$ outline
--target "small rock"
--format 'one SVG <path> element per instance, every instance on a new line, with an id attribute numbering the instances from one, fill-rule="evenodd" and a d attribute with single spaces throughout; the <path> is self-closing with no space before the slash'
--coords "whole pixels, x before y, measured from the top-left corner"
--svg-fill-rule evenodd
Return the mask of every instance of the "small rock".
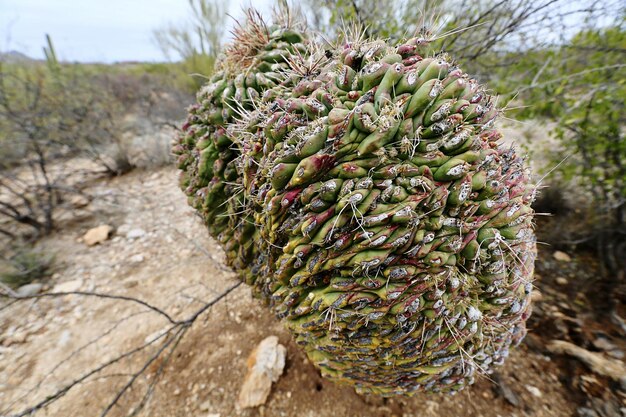
<path id="1" fill-rule="evenodd" d="M 81 208 L 87 206 L 90 202 L 89 198 L 83 195 L 78 194 L 78 195 L 73 196 L 70 200 L 71 205 L 76 208 Z"/>
<path id="2" fill-rule="evenodd" d="M 145 236 L 147 234 L 146 233 L 143 229 L 139 228 L 129 230 L 126 234 L 126 237 L 129 239 L 137 239 Z"/>
<path id="3" fill-rule="evenodd" d="M 568 284 L 568 280 L 566 278 L 562 277 L 557 277 L 556 280 L 555 280 L 558 285 L 560 285 L 564 286 Z"/>
<path id="4" fill-rule="evenodd" d="M 112 226 L 106 225 L 102 225 L 95 228 L 90 229 L 83 237 L 83 241 L 89 246 L 93 246 L 97 244 L 101 243 L 107 240 L 110 236 L 113 230 Z"/>
<path id="5" fill-rule="evenodd" d="M 608 351 L 607 353 L 610 357 L 621 360 L 624 359 L 624 355 L 625 356 L 623 351 L 618 349 L 613 349 L 615 350 Z"/>
<path id="6" fill-rule="evenodd" d="M 602 336 L 598 336 L 595 340 L 592 341 L 593 346 L 598 349 L 603 351 L 613 358 L 620 360 L 624 358 L 624 352 L 620 350 L 617 346 L 606 337 Z"/>
<path id="7" fill-rule="evenodd" d="M 286 348 L 278 343 L 278 336 L 269 336 L 260 343 L 249 356 L 247 361 L 248 371 L 241 389 L 237 405 L 241 408 L 246 408 L 259 406 L 265 403 L 271 391 L 272 383 L 277 381 L 283 372 L 285 364 Z"/>
<path id="8" fill-rule="evenodd" d="M 508 403 L 515 407 L 519 407 L 519 400 L 517 396 L 507 385 L 502 385 L 502 383 L 499 387 L 499 392 L 504 398 Z"/>
<path id="9" fill-rule="evenodd" d="M 68 330 L 64 330 L 61 334 L 58 340 L 57 345 L 60 347 L 65 347 L 69 342 L 71 338 L 71 332 Z"/>
<path id="10" fill-rule="evenodd" d="M 553 257 L 558 261 L 565 262 L 571 262 L 571 260 L 572 260 L 570 256 L 564 252 L 560 251 L 556 251 L 553 253 Z"/>
<path id="11" fill-rule="evenodd" d="M 174 390 L 173 395 L 177 396 L 181 394 L 181 390 L 178 388 Z"/>
<path id="12" fill-rule="evenodd" d="M 126 223 L 119 225 L 116 229 L 116 234 L 124 236 L 126 236 L 128 232 L 132 229 L 133 229 L 133 225 Z"/>
<path id="13" fill-rule="evenodd" d="M 616 346 L 608 339 L 604 337 L 599 337 L 592 341 L 593 346 L 599 349 L 605 351 L 610 351 L 616 349 Z"/>
<path id="14" fill-rule="evenodd" d="M 579 407 L 577 410 L 577 416 L 580 417 L 598 417 L 598 414 L 593 410 L 589 408 L 583 407 Z"/>
<path id="15" fill-rule="evenodd" d="M 530 385 L 525 385 L 526 389 L 535 397 L 540 398 L 542 397 L 542 393 L 541 392 L 537 387 Z"/>
<path id="16" fill-rule="evenodd" d="M 210 400 L 205 400 L 199 407 L 200 411 L 208 411 L 212 408 L 212 404 L 211 404 Z"/>
<path id="17" fill-rule="evenodd" d="M 75 279 L 77 280 L 72 280 L 61 283 L 58 284 L 54 286 L 52 292 L 72 292 L 77 291 L 82 287 L 83 283 L 84 282 L 80 279 Z"/>
<path id="18" fill-rule="evenodd" d="M 27 342 L 29 336 L 27 332 L 23 331 L 18 331 L 5 338 L 2 343 L 6 348 L 15 344 L 22 344 Z"/>
<path id="19" fill-rule="evenodd" d="M 39 293 L 43 287 L 43 284 L 39 283 L 32 283 L 25 285 L 21 286 L 16 290 L 16 294 L 21 297 L 28 297 L 33 296 Z"/>
<path id="20" fill-rule="evenodd" d="M 205 416 L 207 417 L 221 417 L 221 414 L 219 413 L 210 413 Z"/>
<path id="21" fill-rule="evenodd" d="M 142 254 L 136 254 L 132 256 L 131 257 L 129 260 L 131 263 L 137 264 L 143 262 L 145 258 L 144 257 Z"/>

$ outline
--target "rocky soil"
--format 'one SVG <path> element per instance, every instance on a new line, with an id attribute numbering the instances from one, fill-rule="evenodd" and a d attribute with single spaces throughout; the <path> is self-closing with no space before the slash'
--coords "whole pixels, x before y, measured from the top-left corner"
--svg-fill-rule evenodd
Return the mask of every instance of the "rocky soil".
<path id="1" fill-rule="evenodd" d="M 101 180 L 91 188 L 92 202 L 77 202 L 72 217 L 62 222 L 59 231 L 39 244 L 56 257 L 53 276 L 37 285 L 21 289 L 21 294 L 34 296 L 52 292 L 70 292 L 63 296 L 31 298 L 14 302 L 0 299 L 0 416 L 19 414 L 71 383 L 81 379 L 35 414 L 45 416 L 99 416 L 114 401 L 107 416 L 187 417 L 266 416 L 297 417 L 318 416 L 434 417 L 447 416 L 573 416 L 596 417 L 626 416 L 626 375 L 621 374 L 626 349 L 624 311 L 600 314 L 603 295 L 594 289 L 599 267 L 588 254 L 565 253 L 540 244 L 534 311 L 528 337 L 496 374 L 483 376 L 474 386 L 454 396 L 430 395 L 389 399 L 359 396 L 350 388 L 338 386 L 322 379 L 274 317 L 241 285 L 192 321 L 183 322 L 237 282 L 234 274 L 223 266 L 223 254 L 190 208 L 176 185 L 176 170 L 168 168 L 155 171 L 139 171 L 117 178 Z M 263 406 L 241 409 L 236 405 L 247 370 L 246 359 L 259 342 L 272 334 L 286 347 L 286 366 Z M 559 352 L 552 340 L 568 341 L 583 351 Z M 131 297 L 143 300 L 158 311 L 128 299 L 97 297 L 93 293 Z M 126 353 L 118 362 L 82 380 L 88 373 Z M 85 237 L 86 232 L 101 225 L 99 232 Z"/>

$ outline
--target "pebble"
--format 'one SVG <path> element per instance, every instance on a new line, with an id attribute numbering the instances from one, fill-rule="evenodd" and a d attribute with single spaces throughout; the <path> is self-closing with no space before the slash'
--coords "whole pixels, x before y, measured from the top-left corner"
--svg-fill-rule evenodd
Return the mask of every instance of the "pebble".
<path id="1" fill-rule="evenodd" d="M 87 206 L 90 202 L 89 198 L 81 194 L 73 196 L 70 200 L 70 204 L 71 203 L 73 207 L 80 208 Z"/>
<path id="2" fill-rule="evenodd" d="M 617 348 L 616 347 L 616 346 L 608 339 L 604 337 L 599 337 L 592 341 L 593 346 L 597 348 L 604 351 L 610 351 Z"/>
<path id="3" fill-rule="evenodd" d="M 113 228 L 109 225 L 101 225 L 91 229 L 87 231 L 83 237 L 83 240 L 86 245 L 91 246 L 101 243 L 107 240 L 110 236 L 113 230 Z"/>
<path id="4" fill-rule="evenodd" d="M 76 280 L 72 280 L 57 284 L 54 286 L 52 292 L 72 292 L 77 291 L 81 288 L 83 284 L 83 280 L 79 279 L 74 279 Z"/>
<path id="5" fill-rule="evenodd" d="M 127 239 L 137 239 L 146 236 L 146 232 L 142 229 L 140 228 L 130 229 L 126 234 Z"/>
<path id="6" fill-rule="evenodd" d="M 541 392 L 537 387 L 530 385 L 525 385 L 526 389 L 535 397 L 540 398 L 542 397 L 542 393 Z"/>
<path id="7" fill-rule="evenodd" d="M 555 251 L 553 254 L 554 259 L 558 260 L 556 261 L 567 262 L 571 262 L 572 259 L 571 258 L 567 253 L 560 251 Z"/>
<path id="8" fill-rule="evenodd" d="M 580 417 L 598 417 L 598 414 L 593 410 L 589 408 L 585 407 L 579 407 L 577 410 L 577 416 Z"/>
<path id="9" fill-rule="evenodd" d="M 20 287 L 16 290 L 16 294 L 21 297 L 26 297 L 33 296 L 39 293 L 43 287 L 43 284 L 39 283 L 30 283 L 32 284 L 27 284 Z"/>
<path id="10" fill-rule="evenodd" d="M 61 334 L 58 340 L 57 345 L 60 347 L 65 347 L 69 342 L 71 338 L 71 332 L 68 330 L 64 330 Z"/>
<path id="11" fill-rule="evenodd" d="M 555 280 L 558 285 L 560 285 L 564 286 L 568 284 L 568 280 L 566 278 L 562 277 L 557 277 L 556 280 Z"/>
<path id="12" fill-rule="evenodd" d="M 129 260 L 130 262 L 135 264 L 142 263 L 145 259 L 143 255 L 141 254 L 136 254 L 132 256 L 131 256 Z"/>
<path id="13" fill-rule="evenodd" d="M 505 384 L 500 380 L 497 386 L 497 389 L 501 396 L 510 404 L 515 407 L 519 407 L 520 403 L 518 396 L 515 393 L 509 386 Z"/>
<path id="14" fill-rule="evenodd" d="M 617 346 L 606 337 L 601 336 L 592 341 L 594 347 L 607 353 L 609 356 L 620 360 L 624 358 L 624 352 L 620 350 Z"/>
<path id="15" fill-rule="evenodd" d="M 273 382 L 277 382 L 284 370 L 286 353 L 286 349 L 283 345 L 279 344 L 277 336 L 269 336 L 259 343 L 247 359 L 248 371 L 241 389 L 238 400 L 238 407 L 244 408 L 256 407 L 265 404 L 270 393 Z"/>
<path id="16" fill-rule="evenodd" d="M 8 347 L 15 344 L 22 344 L 27 342 L 29 336 L 27 332 L 23 331 L 18 331 L 10 335 L 3 340 L 2 343 L 3 346 Z"/>
<path id="17" fill-rule="evenodd" d="M 209 411 L 212 407 L 212 405 L 210 401 L 211 400 L 207 400 L 200 404 L 199 409 L 202 411 Z"/>
<path id="18" fill-rule="evenodd" d="M 624 357 L 625 356 L 623 351 L 618 349 L 614 349 L 607 352 L 608 355 L 616 359 L 622 360 Z"/>

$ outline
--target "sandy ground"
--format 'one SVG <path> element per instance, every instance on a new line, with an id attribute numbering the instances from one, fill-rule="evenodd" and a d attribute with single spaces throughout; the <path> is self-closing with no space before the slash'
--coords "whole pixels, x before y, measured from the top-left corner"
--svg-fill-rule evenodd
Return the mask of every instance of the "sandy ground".
<path id="1" fill-rule="evenodd" d="M 428 417 L 457 416 L 571 416 L 583 402 L 573 390 L 568 365 L 545 354 L 541 348 L 543 319 L 531 321 L 530 337 L 495 375 L 482 378 L 472 387 L 455 396 L 421 395 L 411 398 L 386 399 L 358 396 L 350 387 L 340 387 L 322 379 L 277 320 L 251 295 L 249 289 L 242 285 L 203 314 L 189 327 L 177 345 L 171 344 L 144 371 L 110 411 L 110 416 L 193 417 L 260 416 L 379 416 Z M 91 204 L 75 212 L 77 220 L 64 223 L 59 231 L 40 244 L 56 255 L 55 275 L 45 284 L 51 291 L 86 291 L 137 297 L 165 311 L 175 320 L 185 319 L 237 281 L 234 274 L 222 265 L 222 252 L 189 207 L 176 184 L 176 170 L 168 168 L 154 172 L 141 171 L 99 182 L 90 191 L 95 198 Z M 74 295 L 23 301 L 10 306 L 0 304 L 0 416 L 17 414 L 104 363 L 165 333 L 171 324 L 163 316 L 135 302 Z M 77 384 L 35 415 L 50 416 L 99 416 L 129 380 L 158 350 L 164 338 Z M 246 358 L 259 341 L 275 334 L 287 348 L 286 370 L 263 407 L 241 410 L 235 405 L 246 371 Z M 109 240 L 90 248 L 80 239 L 88 229 L 104 223 L 116 229 Z"/>

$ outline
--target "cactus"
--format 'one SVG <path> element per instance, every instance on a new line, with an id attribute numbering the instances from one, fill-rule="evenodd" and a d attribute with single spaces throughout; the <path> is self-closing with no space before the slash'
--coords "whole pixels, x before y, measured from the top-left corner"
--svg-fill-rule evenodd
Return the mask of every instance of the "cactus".
<path id="1" fill-rule="evenodd" d="M 217 62 L 215 76 L 197 93 L 197 103 L 190 107 L 188 116 L 176 141 L 173 150 L 181 173 L 179 183 L 188 198 L 189 204 L 198 211 L 208 226 L 210 234 L 226 248 L 227 262 L 236 269 L 242 269 L 254 257 L 254 245 L 251 236 L 255 232 L 253 224 L 243 215 L 237 218 L 230 215 L 245 210 L 245 199 L 237 166 L 242 156 L 243 150 L 234 145 L 226 129 L 237 117 L 253 108 L 254 102 L 267 90 L 276 86 L 287 68 L 286 57 L 293 53 L 306 51 L 306 34 L 287 12 L 277 15 L 275 24 L 268 26 L 256 11 L 248 10 L 245 24 L 238 26 L 234 32 L 234 39 Z"/>
<path id="2" fill-rule="evenodd" d="M 510 346 L 521 342 L 530 310 L 531 283 L 535 253 L 531 203 L 535 195 L 524 162 L 512 148 L 500 144 L 501 134 L 492 126 L 499 113 L 495 101 L 480 84 L 462 71 L 447 55 L 431 50 L 428 32 L 394 45 L 357 36 L 325 49 L 312 41 L 281 56 L 283 68 L 273 85 L 251 98 L 251 106 L 237 99 L 240 117 L 210 120 L 211 106 L 192 107 L 192 118 L 204 118 L 206 127 L 224 130 L 232 156 L 214 155 L 213 182 L 222 184 L 217 192 L 192 193 L 191 203 L 204 214 L 212 234 L 219 237 L 231 264 L 288 328 L 324 377 L 354 386 L 359 392 L 387 395 L 408 394 L 421 391 L 453 393 L 472 383 L 476 372 L 484 373 L 507 358 Z M 202 154 L 185 153 L 182 165 L 185 186 L 200 178 Z M 234 229 L 226 224 L 245 228 L 246 233 L 224 235 Z M 192 136 L 188 125 L 181 143 Z M 237 184 L 236 193 L 227 186 Z"/>

